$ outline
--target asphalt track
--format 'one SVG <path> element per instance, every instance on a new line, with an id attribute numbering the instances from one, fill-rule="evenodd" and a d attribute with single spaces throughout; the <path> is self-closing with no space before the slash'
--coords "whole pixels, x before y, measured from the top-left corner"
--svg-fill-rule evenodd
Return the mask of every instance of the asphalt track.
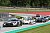
<path id="1" fill-rule="evenodd" d="M 1 29 L 0 28 L 0 33 L 9 32 L 9 31 L 18 30 L 20 29 L 29 27 L 38 25 L 39 24 L 43 24 L 41 23 L 35 23 L 37 24 L 29 25 L 23 25 L 19 27 L 5 27 Z"/>
<path id="2" fill-rule="evenodd" d="M 17 30 L 22 28 L 26 28 L 32 26 L 39 24 L 43 24 L 41 23 L 36 23 L 38 24 L 28 25 L 23 25 L 19 27 L 7 27 L 0 29 L 0 33 L 2 33 L 14 30 L 16 29 Z M 50 12 L 17 12 L 20 13 L 31 14 L 35 14 L 46 15 L 50 15 Z M 0 23 L 2 26 L 3 21 L 2 23 Z"/>
<path id="3" fill-rule="evenodd" d="M 30 27 L 38 24 L 41 24 L 42 23 L 37 23 L 37 24 L 29 25 L 23 25 L 19 27 L 4 27 L 0 28 L 0 33 L 2 33 L 14 30 L 16 29 L 17 30 L 24 28 Z M 3 26 L 4 21 L 0 21 L 0 26 Z"/>

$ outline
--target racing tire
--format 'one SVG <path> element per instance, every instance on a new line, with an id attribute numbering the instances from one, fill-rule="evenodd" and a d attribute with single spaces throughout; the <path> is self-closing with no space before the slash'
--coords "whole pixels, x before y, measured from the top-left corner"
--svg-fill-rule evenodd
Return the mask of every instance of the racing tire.
<path id="1" fill-rule="evenodd" d="M 30 25 L 32 25 L 31 21 L 29 24 Z"/>
<path id="2" fill-rule="evenodd" d="M 20 26 L 22 26 L 22 22 L 20 22 Z"/>
<path id="3" fill-rule="evenodd" d="M 20 25 L 18 21 L 16 27 L 19 27 Z"/>

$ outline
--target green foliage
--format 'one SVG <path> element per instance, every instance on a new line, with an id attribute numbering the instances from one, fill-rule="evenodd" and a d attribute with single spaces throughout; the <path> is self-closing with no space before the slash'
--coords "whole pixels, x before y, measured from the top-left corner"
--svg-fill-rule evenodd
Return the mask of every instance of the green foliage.
<path id="1" fill-rule="evenodd" d="M 0 5 L 3 6 L 10 6 L 10 1 L 8 0 L 0 0 Z"/>
<path id="2" fill-rule="evenodd" d="M 40 7 L 45 6 L 50 6 L 50 0 L 0 0 L 0 6 L 23 6 L 21 7 L 26 6 L 24 7 L 28 6 L 26 7 L 30 6 L 28 7 L 32 6 L 30 7 L 37 6 L 35 7 L 42 6 Z"/>

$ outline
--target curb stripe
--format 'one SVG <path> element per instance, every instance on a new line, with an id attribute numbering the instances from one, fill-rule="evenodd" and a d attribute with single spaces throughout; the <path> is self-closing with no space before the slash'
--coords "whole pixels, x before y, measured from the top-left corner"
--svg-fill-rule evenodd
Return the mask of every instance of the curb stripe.
<path id="1" fill-rule="evenodd" d="M 49 25 L 50 23 L 50 22 L 45 22 L 47 23 L 41 24 L 34 26 L 29 27 L 20 29 L 19 30 L 15 30 L 7 32 L 4 33 L 15 33 L 27 30 L 34 28 L 34 29 L 39 27 Z"/>

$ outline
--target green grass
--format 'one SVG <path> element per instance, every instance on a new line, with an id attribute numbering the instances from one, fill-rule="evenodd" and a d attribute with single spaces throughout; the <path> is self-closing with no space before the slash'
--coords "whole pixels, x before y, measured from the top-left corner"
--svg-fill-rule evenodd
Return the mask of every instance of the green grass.
<path id="1" fill-rule="evenodd" d="M 35 29 L 27 30 L 28 31 L 18 32 L 19 33 L 50 33 L 50 25 L 48 25 L 46 26 L 40 27 Z"/>
<path id="2" fill-rule="evenodd" d="M 48 12 L 49 11 L 50 13 L 50 9 L 16 9 L 12 10 L 0 9 L 0 12 L 32 12 L 39 11 L 37 12 L 41 11 L 45 11 Z"/>
<path id="3" fill-rule="evenodd" d="M 27 12 L 27 10 L 0 10 L 0 12 Z"/>

